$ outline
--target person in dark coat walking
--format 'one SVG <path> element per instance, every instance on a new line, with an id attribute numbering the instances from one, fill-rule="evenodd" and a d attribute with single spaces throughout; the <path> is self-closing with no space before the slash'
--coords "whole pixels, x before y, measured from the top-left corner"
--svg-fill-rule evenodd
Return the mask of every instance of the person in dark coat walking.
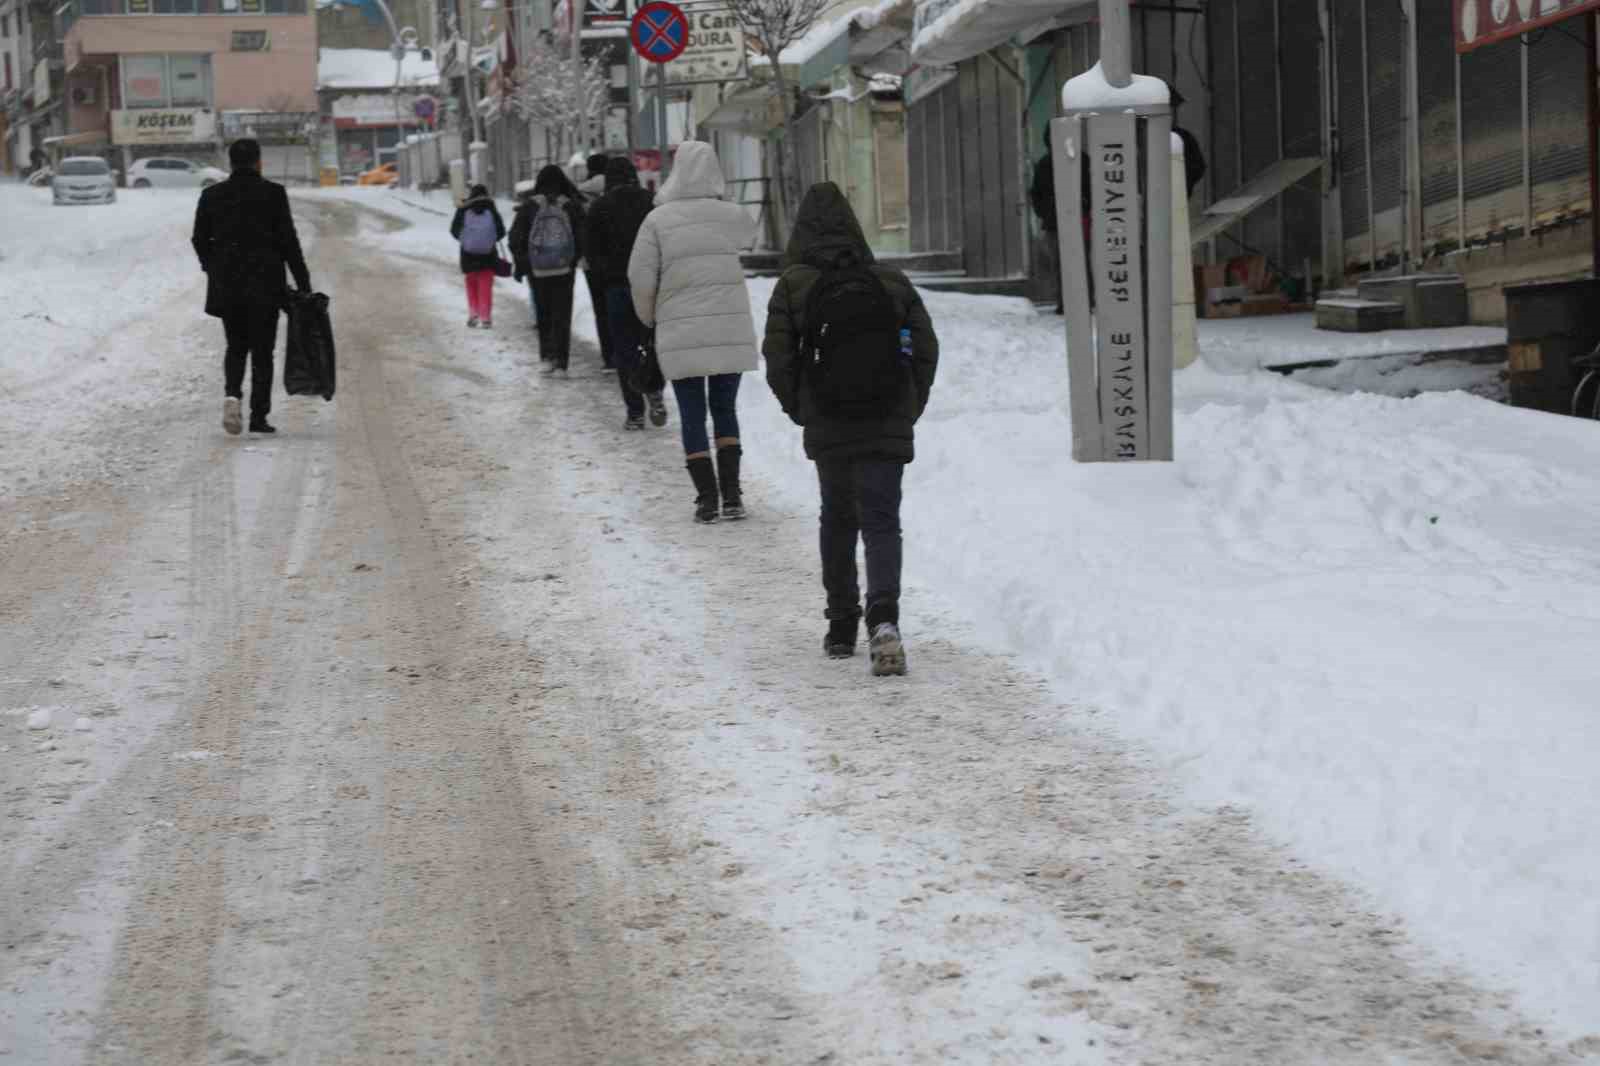
<path id="1" fill-rule="evenodd" d="M 647 334 L 634 309 L 627 271 L 636 235 L 654 205 L 654 195 L 640 186 L 635 165 L 625 157 L 610 159 L 606 173 L 606 192 L 588 209 L 586 247 L 591 288 L 598 284 L 601 294 L 596 305 L 597 322 L 603 312 L 611 340 L 625 412 L 625 430 L 643 429 L 647 400 L 651 422 L 658 427 L 666 424 L 667 412 L 660 390 L 644 396 L 629 385 L 629 371 L 634 369 L 641 348 L 647 341 Z"/>
<path id="2" fill-rule="evenodd" d="M 234 141 L 228 149 L 232 176 L 200 192 L 191 243 L 208 278 L 205 313 L 222 319 L 226 336 L 224 428 L 230 435 L 240 433 L 242 387 L 247 354 L 251 365 L 250 432 L 275 433 L 268 420 L 274 374 L 273 359 L 278 315 L 287 298 L 285 267 L 291 272 L 298 290 L 310 291 L 311 281 L 293 221 L 285 188 L 260 176 L 260 144 L 249 138 Z"/>
<path id="3" fill-rule="evenodd" d="M 574 290 L 578 262 L 583 258 L 585 226 L 580 194 L 561 168 L 552 164 L 544 167 L 537 176 L 531 196 L 516 211 L 510 237 L 516 278 L 532 277 L 538 311 L 537 328 L 544 373 L 566 377 L 569 363 Z M 530 243 L 540 212 L 548 207 L 565 213 L 573 245 L 564 265 L 538 266 L 531 258 Z"/>
<path id="4" fill-rule="evenodd" d="M 606 281 L 594 268 L 591 255 L 583 271 L 595 317 L 597 337 L 601 353 L 603 370 L 609 371 L 617 369 L 617 360 L 606 301 Z M 604 194 L 613 187 L 609 172 L 609 158 L 603 154 L 591 154 L 586 161 L 586 180 L 576 187 L 582 195 L 585 212 L 589 212 Z"/>
<path id="5" fill-rule="evenodd" d="M 1035 165 L 1029 192 L 1031 205 L 1046 239 L 1047 256 L 1054 268 L 1057 296 L 1055 311 L 1058 315 L 1064 311 L 1063 274 L 1060 261 L 1058 227 L 1058 215 L 1056 206 L 1052 155 L 1048 150 Z"/>
<path id="6" fill-rule="evenodd" d="M 829 626 L 823 645 L 828 656 L 840 658 L 854 654 L 861 609 L 856 563 L 857 536 L 864 542 L 867 574 L 866 619 L 874 674 L 904 673 L 906 659 L 898 628 L 902 546 L 899 518 L 903 469 L 914 457 L 914 426 L 926 407 L 937 369 L 938 341 L 920 295 L 900 270 L 876 264 L 848 201 L 833 182 L 814 184 L 802 201 L 784 259 L 785 268 L 769 303 L 763 348 L 768 383 L 784 412 L 803 429 L 804 452 L 816 464 L 821 495 L 820 552 Z M 865 266 L 881 281 L 893 304 L 904 348 L 909 339 L 909 375 L 897 404 L 874 418 L 846 418 L 821 412 L 810 374 L 804 371 L 807 307 L 815 287 L 833 271 Z"/>
<path id="7" fill-rule="evenodd" d="M 480 184 L 472 187 L 468 198 L 455 212 L 450 228 L 451 235 L 460 243 L 460 268 L 464 276 L 469 310 L 468 328 L 492 328 L 493 290 L 498 255 L 495 244 L 506 236 L 506 227 L 487 188 Z"/>

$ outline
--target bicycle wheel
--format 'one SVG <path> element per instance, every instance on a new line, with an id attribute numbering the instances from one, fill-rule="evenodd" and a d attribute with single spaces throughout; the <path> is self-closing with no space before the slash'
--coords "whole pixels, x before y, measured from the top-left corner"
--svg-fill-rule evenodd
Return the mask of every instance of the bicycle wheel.
<path id="1" fill-rule="evenodd" d="M 1587 372 L 1580 381 L 1573 395 L 1571 414 L 1577 417 L 1600 420 L 1600 368 Z"/>

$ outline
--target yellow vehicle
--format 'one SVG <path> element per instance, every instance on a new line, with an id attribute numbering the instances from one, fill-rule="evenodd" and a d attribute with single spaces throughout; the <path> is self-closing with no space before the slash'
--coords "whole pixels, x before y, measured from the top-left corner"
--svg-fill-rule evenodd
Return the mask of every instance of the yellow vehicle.
<path id="1" fill-rule="evenodd" d="M 398 179 L 397 165 L 393 162 L 389 162 L 381 165 L 360 175 L 355 183 L 359 186 L 387 186 L 395 183 Z"/>

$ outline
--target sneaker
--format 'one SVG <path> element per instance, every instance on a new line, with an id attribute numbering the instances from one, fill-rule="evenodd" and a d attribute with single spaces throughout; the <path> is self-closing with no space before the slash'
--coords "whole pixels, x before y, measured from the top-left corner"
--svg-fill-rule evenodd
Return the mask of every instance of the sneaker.
<path id="1" fill-rule="evenodd" d="M 471 316 L 467 322 L 467 328 L 472 329 L 478 328 L 480 324 L 480 320 L 475 316 Z"/>
<path id="2" fill-rule="evenodd" d="M 492 329 L 492 321 L 490 318 L 486 317 L 479 321 L 479 328 L 486 329 Z"/>
<path id="3" fill-rule="evenodd" d="M 248 426 L 251 433 L 264 434 L 274 434 L 278 431 L 264 419 L 255 419 L 253 418 Z"/>
<path id="4" fill-rule="evenodd" d="M 242 429 L 241 400 L 235 397 L 226 397 L 224 403 L 224 410 L 222 424 L 226 433 L 230 435 L 239 435 Z"/>
<path id="5" fill-rule="evenodd" d="M 624 425 L 624 429 L 628 431 L 641 431 L 645 428 L 645 424 L 643 416 L 628 416 L 625 421 Z"/>
<path id="6" fill-rule="evenodd" d="M 647 395 L 646 399 L 648 404 L 650 423 L 658 428 L 665 425 L 668 419 L 668 414 L 662 393 L 658 391 Z"/>
<path id="7" fill-rule="evenodd" d="M 884 622 L 874 628 L 871 635 L 869 646 L 871 672 L 873 676 L 904 675 L 907 671 L 905 650 L 897 627 L 894 623 Z"/>
<path id="8" fill-rule="evenodd" d="M 721 517 L 725 520 L 741 520 L 746 518 L 746 512 L 740 500 L 729 501 L 724 500 L 721 510 Z"/>

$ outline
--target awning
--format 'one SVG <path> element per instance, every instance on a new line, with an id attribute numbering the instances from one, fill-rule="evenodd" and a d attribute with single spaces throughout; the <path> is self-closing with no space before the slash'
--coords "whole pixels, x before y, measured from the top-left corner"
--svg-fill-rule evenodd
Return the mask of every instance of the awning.
<path id="1" fill-rule="evenodd" d="M 1055 26 L 1081 21 L 1094 8 L 1095 0 L 918 0 L 915 14 L 911 52 L 913 61 L 920 65 L 944 65 L 957 63 L 981 54 L 1020 36 L 1027 40 Z"/>
<path id="2" fill-rule="evenodd" d="M 747 88 L 730 94 L 708 115 L 698 121 L 699 127 L 762 136 L 781 123 L 781 119 L 774 121 L 774 96 L 770 87 L 764 84 L 757 87 Z"/>
<path id="3" fill-rule="evenodd" d="M 95 145 L 109 143 L 110 139 L 108 133 L 104 130 L 91 130 L 65 135 L 52 136 L 44 139 L 41 145 L 46 149 Z"/>

